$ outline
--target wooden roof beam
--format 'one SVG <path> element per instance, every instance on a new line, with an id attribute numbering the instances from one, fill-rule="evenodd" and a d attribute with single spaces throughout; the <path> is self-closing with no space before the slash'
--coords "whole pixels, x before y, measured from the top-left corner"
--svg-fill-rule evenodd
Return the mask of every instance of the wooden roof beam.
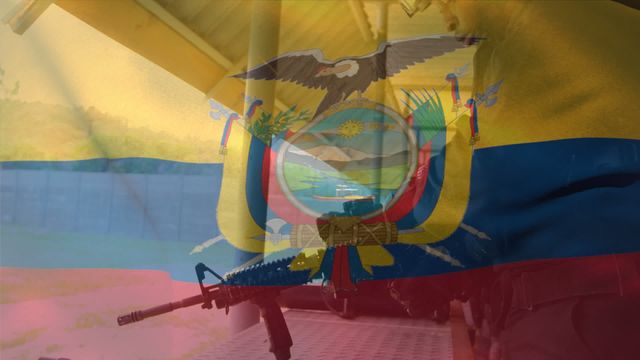
<path id="1" fill-rule="evenodd" d="M 352 14 L 355 20 L 357 26 L 362 36 L 365 43 L 369 43 L 373 41 L 374 36 L 371 30 L 369 21 L 367 16 L 364 10 L 364 6 L 362 0 L 348 0 L 349 6 Z"/>
<path id="2" fill-rule="evenodd" d="M 197 48 L 202 51 L 226 69 L 230 68 L 233 64 L 230 60 L 217 50 L 210 45 L 178 19 L 155 1 L 153 0 L 136 0 L 141 6 L 164 22 L 179 34 L 192 43 Z"/>
<path id="3" fill-rule="evenodd" d="M 93 0 L 56 0 L 56 5 L 102 33 L 168 71 L 202 92 L 206 92 L 226 74 L 226 66 L 231 62 L 209 49 L 196 46 L 197 41 L 193 36 L 189 39 L 185 37 L 188 33 L 175 22 L 168 24 L 169 18 L 160 19 L 162 8 L 154 2 L 149 1 L 121 0 L 115 1 Z"/>
<path id="4" fill-rule="evenodd" d="M 238 112 L 243 112 L 244 102 L 240 94 L 245 92 L 243 81 L 227 77 L 237 66 L 223 54 L 209 44 L 154 0 L 123 0 L 115 1 L 93 0 L 56 0 L 56 5 L 98 30 L 173 74 L 209 96 L 213 95 L 216 100 Z M 283 103 L 276 99 L 275 104 L 277 108 L 283 110 L 289 108 Z"/>
<path id="5" fill-rule="evenodd" d="M 213 86 L 204 92 L 208 98 L 211 97 L 223 103 L 234 110 L 238 111 L 242 111 L 242 105 L 222 94 L 228 94 L 233 92 L 224 92 L 221 90 L 230 87 L 236 89 L 238 84 L 232 84 L 231 82 L 244 83 L 240 80 L 236 79 L 226 79 L 226 77 L 240 72 L 246 64 L 247 59 L 246 55 L 239 61 L 234 64 L 221 53 L 210 45 L 178 19 L 153 0 L 135 0 L 146 9 L 168 25 L 199 49 L 204 52 L 226 69 L 225 77 L 216 82 Z M 282 111 L 289 109 L 281 100 L 275 99 L 274 103 L 275 107 Z"/>
<path id="6" fill-rule="evenodd" d="M 55 0 L 22 0 L 21 2 L 15 5 L 3 19 L 4 23 L 9 25 L 14 33 L 21 35 L 35 22 L 54 1 Z"/>
<path id="7" fill-rule="evenodd" d="M 244 90 L 245 82 L 240 79 L 229 77 L 243 71 L 247 65 L 247 55 L 245 55 L 228 69 L 226 76 L 222 79 L 210 89 L 207 92 L 207 97 L 216 99 L 231 88 L 236 88 L 240 87 Z M 280 99 L 276 98 L 274 101 L 274 106 L 281 111 L 286 111 L 291 107 L 284 103 Z M 239 108 L 240 109 L 232 108 L 237 111 L 242 110 L 242 105 L 238 104 Z M 229 105 L 225 104 L 226 106 L 231 108 Z"/>

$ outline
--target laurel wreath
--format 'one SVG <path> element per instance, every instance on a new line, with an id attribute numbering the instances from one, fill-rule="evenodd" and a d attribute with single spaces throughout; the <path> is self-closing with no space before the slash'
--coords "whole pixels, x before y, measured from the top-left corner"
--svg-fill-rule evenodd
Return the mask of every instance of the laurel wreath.
<path id="1" fill-rule="evenodd" d="M 298 121 L 306 121 L 309 117 L 309 110 L 304 110 L 300 112 L 296 112 L 296 106 L 294 105 L 287 110 L 279 113 L 274 117 L 272 113 L 262 111 L 257 119 L 251 122 L 248 128 L 249 132 L 259 139 L 267 144 L 270 144 L 272 137 L 286 130 L 294 123 Z"/>

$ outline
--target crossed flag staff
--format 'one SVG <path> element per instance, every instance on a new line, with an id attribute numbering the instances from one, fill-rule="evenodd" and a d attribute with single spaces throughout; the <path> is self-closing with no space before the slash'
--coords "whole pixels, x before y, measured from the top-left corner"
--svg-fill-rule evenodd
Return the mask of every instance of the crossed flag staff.
<path id="1" fill-rule="evenodd" d="M 470 113 L 470 120 L 471 137 L 469 142 L 472 147 L 479 139 L 479 132 L 477 106 L 483 105 L 488 108 L 496 104 L 498 91 L 503 82 L 503 79 L 491 85 L 483 92 L 471 97 L 463 104 L 460 97 L 458 79 L 466 75 L 469 69 L 468 63 L 460 67 L 455 68 L 453 72 L 446 75 L 445 80 L 449 83 L 437 89 L 434 89 L 435 92 L 443 92 L 447 87 L 451 87 L 452 107 L 452 112 L 456 113 L 455 118 L 444 125 L 446 127 L 455 122 L 468 112 Z M 403 101 L 403 102 L 410 110 L 411 106 Z M 467 108 L 461 112 L 460 110 L 463 107 Z"/>

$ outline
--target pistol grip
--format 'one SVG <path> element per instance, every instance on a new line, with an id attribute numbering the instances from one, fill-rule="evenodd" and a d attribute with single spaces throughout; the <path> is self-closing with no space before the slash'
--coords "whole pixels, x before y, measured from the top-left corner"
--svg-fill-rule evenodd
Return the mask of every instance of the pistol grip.
<path id="1" fill-rule="evenodd" d="M 260 307 L 260 312 L 266 327 L 270 344 L 270 352 L 274 353 L 277 360 L 288 360 L 291 358 L 290 349 L 293 344 L 290 334 L 281 309 L 274 296 L 268 296 L 255 302 Z"/>

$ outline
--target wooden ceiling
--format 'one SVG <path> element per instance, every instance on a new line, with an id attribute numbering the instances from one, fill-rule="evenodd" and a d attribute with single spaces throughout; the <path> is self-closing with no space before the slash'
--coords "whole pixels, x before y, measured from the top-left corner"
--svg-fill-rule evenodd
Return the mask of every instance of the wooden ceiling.
<path id="1" fill-rule="evenodd" d="M 102 32 L 149 59 L 215 99 L 236 110 L 242 108 L 243 81 L 227 77 L 246 68 L 251 33 L 252 1 L 238 0 L 57 0 L 56 4 Z M 423 35 L 446 34 L 445 25 L 437 7 L 433 6 L 411 17 L 407 16 L 397 1 L 327 0 L 281 0 L 279 40 L 276 54 L 319 47 L 327 59 L 366 54 L 375 50 L 382 39 L 392 40 Z M 412 67 L 391 78 L 385 85 L 386 92 L 385 103 L 403 112 L 401 89 L 432 88 L 439 89 L 447 85 L 443 77 L 455 68 L 470 63 L 475 49 L 469 48 L 456 51 Z M 313 110 L 325 93 L 289 83 L 277 82 L 275 97 L 277 106 L 281 109 L 294 105 Z M 380 17 L 386 10 L 387 16 L 386 27 Z M 460 84 L 464 88 L 469 84 L 470 75 Z"/>

